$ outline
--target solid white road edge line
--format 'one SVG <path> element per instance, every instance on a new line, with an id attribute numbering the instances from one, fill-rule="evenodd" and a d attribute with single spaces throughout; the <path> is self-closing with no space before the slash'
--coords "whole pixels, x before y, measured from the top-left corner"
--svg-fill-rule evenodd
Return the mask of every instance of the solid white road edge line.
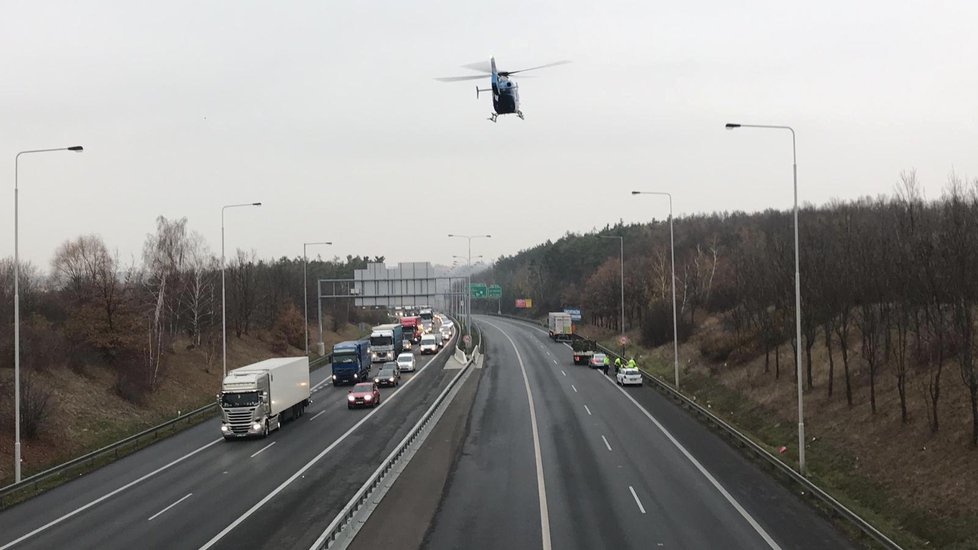
<path id="1" fill-rule="evenodd" d="M 622 388 L 616 386 L 614 387 L 629 399 L 669 440 L 720 493 L 725 498 L 765 541 L 773 550 L 780 550 L 780 546 L 772 538 L 759 524 L 740 504 L 701 464 L 665 427 L 626 391 Z M 609 378 L 608 382 L 612 383 Z"/>
<path id="2" fill-rule="evenodd" d="M 277 442 L 271 442 L 271 443 L 260 449 L 251 455 L 250 454 L 250 458 L 254 458 L 254 457 L 275 444 Z"/>
<path id="3" fill-rule="evenodd" d="M 633 487 L 629 485 L 629 489 L 639 509 L 642 514 L 646 514 L 646 511 L 643 506 Z"/>
<path id="4" fill-rule="evenodd" d="M 244 521 L 298 478 L 341 443 L 376 413 L 384 408 L 390 401 L 394 399 L 401 390 L 419 377 L 416 375 L 407 380 L 403 386 L 399 386 L 392 394 L 383 400 L 365 416 L 326 448 L 314 457 L 301 468 L 224 529 L 202 546 L 200 550 L 205 550 L 213 546 L 232 530 Z M 419 374 L 425 370 L 434 360 L 447 347 L 437 353 L 434 357 L 418 370 Z"/>
<path id="5" fill-rule="evenodd" d="M 533 398 L 531 392 L 527 374 L 523 361 L 514 340 L 498 326 L 487 321 L 482 321 L 487 325 L 491 326 L 503 334 L 512 345 L 517 357 L 521 370 L 529 403 L 531 430 L 533 438 L 539 503 L 541 519 L 542 545 L 543 550 L 552 550 L 548 508 L 538 429 Z"/>
<path id="6" fill-rule="evenodd" d="M 601 436 L 601 437 L 609 452 L 613 450 L 612 449 L 608 441 L 604 435 Z"/>
<path id="7" fill-rule="evenodd" d="M 44 525 L 8 543 L 0 548 L 0 550 L 5 550 L 67 519 L 80 513 L 151 477 L 202 451 L 224 440 L 222 437 L 207 444 L 139 478 L 119 488 Z"/>
<path id="8" fill-rule="evenodd" d="M 159 512 L 148 518 L 148 521 L 151 521 L 157 517 L 161 515 L 175 506 L 181 502 L 192 496 L 192 493 L 189 493 L 175 502 L 171 504 Z"/>

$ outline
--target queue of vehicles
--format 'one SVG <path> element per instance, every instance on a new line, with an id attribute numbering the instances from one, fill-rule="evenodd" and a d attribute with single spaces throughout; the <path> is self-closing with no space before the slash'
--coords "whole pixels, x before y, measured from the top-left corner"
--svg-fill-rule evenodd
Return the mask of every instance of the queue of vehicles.
<path id="1" fill-rule="evenodd" d="M 348 408 L 379 405 L 380 399 L 379 386 L 398 386 L 403 372 L 415 372 L 418 366 L 412 350 L 416 342 L 422 353 L 435 353 L 451 338 L 453 326 L 449 319 L 439 316 L 441 326 L 436 334 L 433 329 L 434 315 L 430 309 L 422 309 L 419 316 L 402 317 L 399 322 L 374 326 L 368 339 L 339 342 L 333 346 L 331 356 L 331 379 L 334 386 L 353 384 L 347 396 Z M 226 440 L 248 437 L 266 437 L 271 432 L 281 428 L 284 421 L 300 417 L 310 403 L 309 360 L 304 356 L 269 359 L 231 370 L 223 380 L 218 400 L 221 413 L 221 433 Z M 369 376 L 373 362 L 384 362 L 374 379 Z M 429 324 L 426 331 L 424 321 Z"/>

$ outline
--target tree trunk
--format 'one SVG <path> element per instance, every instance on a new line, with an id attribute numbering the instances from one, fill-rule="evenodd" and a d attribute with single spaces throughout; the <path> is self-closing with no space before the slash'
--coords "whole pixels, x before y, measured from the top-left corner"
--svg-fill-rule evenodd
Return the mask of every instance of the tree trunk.
<path id="1" fill-rule="evenodd" d="M 833 393 L 834 377 L 834 360 L 832 352 L 831 337 L 832 330 L 831 329 L 830 323 L 826 322 L 823 327 L 825 338 L 825 345 L 828 356 L 829 365 L 828 378 L 828 387 L 827 394 L 830 399 Z"/>
<path id="2" fill-rule="evenodd" d="M 812 347 L 814 344 L 814 339 L 809 342 L 806 341 L 807 376 L 807 384 L 809 390 L 813 389 L 812 360 Z"/>
<path id="3" fill-rule="evenodd" d="M 775 367 L 776 381 L 780 376 L 780 346 L 775 346 Z"/>

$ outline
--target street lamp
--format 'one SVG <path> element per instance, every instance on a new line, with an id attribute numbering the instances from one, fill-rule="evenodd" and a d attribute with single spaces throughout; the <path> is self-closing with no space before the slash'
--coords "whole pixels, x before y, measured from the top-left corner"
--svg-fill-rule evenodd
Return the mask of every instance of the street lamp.
<path id="1" fill-rule="evenodd" d="M 453 255 L 453 258 L 456 259 L 466 260 L 468 264 L 467 275 L 469 278 L 472 272 L 471 265 L 471 259 L 464 256 Z M 473 258 L 479 259 L 483 258 L 483 255 L 478 255 Z M 470 301 L 467 301 L 468 305 L 471 305 Z M 471 287 L 468 291 L 471 292 Z"/>
<path id="2" fill-rule="evenodd" d="M 468 284 L 466 290 L 466 332 L 471 338 L 471 241 L 475 238 L 491 238 L 491 235 L 487 234 L 483 235 L 470 235 L 448 234 L 448 237 L 453 238 L 466 238 L 468 241 L 468 261 L 469 273 L 467 277 Z"/>
<path id="3" fill-rule="evenodd" d="M 227 377 L 227 360 L 226 329 L 226 303 L 225 280 L 225 241 L 224 214 L 225 210 L 229 208 L 255 206 L 261 206 L 262 202 L 255 202 L 253 203 L 246 203 L 226 205 L 222 207 L 221 214 L 221 264 L 222 286 L 222 356 L 223 376 Z"/>
<path id="4" fill-rule="evenodd" d="M 777 125 L 759 125 L 728 123 L 724 126 L 729 130 L 740 128 L 754 128 L 784 130 L 791 132 L 793 160 L 794 213 L 795 276 L 796 341 L 797 400 L 798 414 L 799 471 L 803 475 L 805 475 L 805 453 L 802 368 L 801 351 L 801 317 L 799 239 L 798 208 L 797 163 L 795 133 L 792 127 Z"/>
<path id="5" fill-rule="evenodd" d="M 621 316 L 620 325 L 621 337 L 619 342 L 621 347 L 621 355 L 624 356 L 625 336 L 624 309 L 624 290 L 623 245 L 623 236 L 599 236 L 600 238 L 607 239 L 616 239 L 620 240 L 620 251 L 621 273 Z"/>
<path id="6" fill-rule="evenodd" d="M 306 249 L 308 245 L 332 245 L 332 242 L 325 242 L 313 242 L 303 243 L 303 248 L 304 268 L 303 272 L 304 290 L 304 316 L 305 338 L 305 352 L 307 356 L 309 355 L 308 338 L 308 311 L 307 288 L 307 256 Z M 321 344 L 324 345 L 322 341 L 322 327 L 321 304 L 321 299 L 319 299 L 319 284 L 317 279 L 317 305 L 319 308 L 319 315 Z"/>
<path id="7" fill-rule="evenodd" d="M 21 452 L 20 429 L 20 387 L 19 322 L 19 243 L 18 228 L 19 160 L 20 155 L 26 154 L 61 151 L 83 152 L 83 146 L 68 146 L 70 147 L 21 151 L 15 155 L 15 190 L 14 213 L 15 230 L 14 287 L 14 315 L 15 380 L 15 483 L 21 482 Z"/>
<path id="8" fill-rule="evenodd" d="M 673 222 L 673 216 L 672 197 L 670 193 L 662 192 L 654 192 L 632 191 L 632 195 L 656 195 L 668 197 L 669 203 L 670 249 L 671 247 L 671 262 L 672 280 L 671 284 L 672 294 L 673 323 L 674 333 L 674 355 L 675 387 L 679 390 L 679 371 L 678 348 L 678 323 L 676 293 L 675 256 Z"/>

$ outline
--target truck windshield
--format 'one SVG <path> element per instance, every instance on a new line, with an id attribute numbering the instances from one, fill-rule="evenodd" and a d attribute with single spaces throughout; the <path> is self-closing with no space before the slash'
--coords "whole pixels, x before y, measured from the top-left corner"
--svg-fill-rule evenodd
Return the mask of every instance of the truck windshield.
<path id="1" fill-rule="evenodd" d="M 391 336 L 379 336 L 375 337 L 370 337 L 370 346 L 390 346 L 393 340 Z"/>
<path id="2" fill-rule="evenodd" d="M 423 321 L 430 321 L 434 318 L 432 312 L 428 311 L 424 311 L 422 312 L 421 312 L 420 316 Z"/>
<path id="3" fill-rule="evenodd" d="M 332 360 L 333 364 L 355 364 L 358 358 L 356 354 L 352 353 L 342 353 L 334 352 Z"/>
<path id="4" fill-rule="evenodd" d="M 259 402 L 258 392 L 252 391 L 251 392 L 227 393 L 222 394 L 222 406 L 227 407 L 246 407 L 257 406 Z"/>

